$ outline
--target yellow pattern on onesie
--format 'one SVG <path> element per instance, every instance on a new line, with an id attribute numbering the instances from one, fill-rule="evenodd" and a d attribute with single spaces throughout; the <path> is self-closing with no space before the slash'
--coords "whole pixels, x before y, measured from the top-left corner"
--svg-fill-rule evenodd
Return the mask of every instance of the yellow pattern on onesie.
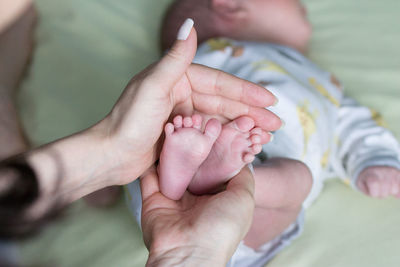
<path id="1" fill-rule="evenodd" d="M 224 51 L 227 47 L 231 47 L 232 49 L 232 56 L 235 57 L 239 57 L 243 55 L 244 51 L 244 47 L 242 46 L 236 46 L 232 44 L 232 42 L 226 39 L 220 38 L 216 38 L 218 39 L 211 39 L 207 41 L 208 46 L 210 47 L 211 51 Z"/>
<path id="2" fill-rule="evenodd" d="M 310 104 L 308 100 L 305 100 L 303 104 L 297 106 L 297 113 L 303 132 L 304 140 L 304 144 L 303 159 L 306 154 L 309 141 L 312 135 L 317 132 L 316 120 L 319 115 L 318 111 L 316 110 L 312 113 L 309 108 Z"/>
<path id="3" fill-rule="evenodd" d="M 334 138 L 334 144 L 337 146 L 341 146 L 342 143 L 338 135 L 335 135 Z"/>
<path id="4" fill-rule="evenodd" d="M 371 116 L 372 120 L 374 120 L 378 126 L 386 128 L 388 127 L 388 125 L 381 115 L 380 113 L 375 110 L 371 108 L 370 107 Z"/>
<path id="5" fill-rule="evenodd" d="M 319 84 L 315 78 L 309 78 L 309 82 L 319 93 L 325 97 L 332 103 L 336 106 L 339 107 L 340 105 L 339 101 L 333 97 L 323 85 Z"/>
<path id="6" fill-rule="evenodd" d="M 328 166 L 330 157 L 330 149 L 328 149 L 323 155 L 321 159 L 321 163 L 320 161 L 322 167 L 325 168 Z"/>
<path id="7" fill-rule="evenodd" d="M 282 67 L 271 61 L 267 60 L 260 60 L 262 61 L 257 61 L 251 64 L 256 70 L 263 71 L 269 71 L 281 73 L 287 75 L 288 75 L 288 72 L 282 68 Z"/>
<path id="8" fill-rule="evenodd" d="M 342 180 L 344 184 L 348 186 L 349 187 L 351 187 L 351 180 L 348 178 L 344 178 L 346 179 Z"/>

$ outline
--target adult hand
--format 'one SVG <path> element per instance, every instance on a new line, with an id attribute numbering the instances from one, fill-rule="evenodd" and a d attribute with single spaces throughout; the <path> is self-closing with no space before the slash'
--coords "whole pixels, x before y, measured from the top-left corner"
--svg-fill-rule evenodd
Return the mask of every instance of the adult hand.
<path id="1" fill-rule="evenodd" d="M 179 113 L 185 115 L 191 115 L 195 112 L 200 112 L 212 115 L 219 115 L 219 119 L 231 120 L 243 115 L 251 116 L 258 126 L 267 132 L 277 130 L 281 125 L 280 119 L 264 108 L 275 103 L 275 97 L 264 88 L 220 71 L 191 63 L 195 55 L 197 47 L 197 36 L 194 28 L 187 28 L 189 34 L 186 40 L 177 40 L 172 48 L 165 57 L 133 78 L 110 114 L 100 125 L 109 135 L 110 145 L 107 149 L 113 156 L 113 160 L 120 160 L 114 163 L 120 166 L 118 175 L 114 176 L 121 178 L 113 184 L 126 184 L 139 176 L 153 164 L 157 157 L 157 145 L 166 122 L 172 113 Z M 190 22 L 186 21 L 183 28 Z M 269 138 L 265 132 L 264 138 Z"/>
<path id="2" fill-rule="evenodd" d="M 195 112 L 200 112 L 215 115 L 230 120 L 245 115 L 252 117 L 258 126 L 267 131 L 277 130 L 281 125 L 280 119 L 264 108 L 275 102 L 275 97 L 264 88 L 219 71 L 191 63 L 196 51 L 197 39 L 195 30 L 190 27 L 186 40 L 178 40 L 166 56 L 134 77 L 128 85 L 111 112 L 107 117 L 94 126 L 82 132 L 34 150 L 23 156 L 33 168 L 40 182 L 44 206 L 40 210 L 46 210 L 46 202 L 51 203 L 48 198 L 62 199 L 62 203 L 67 203 L 110 185 L 126 184 L 136 179 L 154 163 L 158 156 L 157 150 L 164 126 L 171 114 L 178 112 L 184 115 L 190 115 Z M 270 137 L 265 133 L 264 138 Z"/>
<path id="3" fill-rule="evenodd" d="M 161 194 L 158 181 L 157 173 L 153 167 L 142 177 L 141 186 L 143 203 L 142 210 L 142 227 L 145 243 L 150 252 L 147 266 L 174 266 L 178 264 L 185 266 L 204 266 L 208 264 L 212 266 L 224 266 L 232 256 L 239 243 L 244 237 L 250 226 L 254 209 L 254 182 L 252 174 L 248 168 L 244 168 L 239 174 L 229 181 L 226 190 L 214 195 L 195 196 L 187 191 L 179 201 L 173 201 Z"/>

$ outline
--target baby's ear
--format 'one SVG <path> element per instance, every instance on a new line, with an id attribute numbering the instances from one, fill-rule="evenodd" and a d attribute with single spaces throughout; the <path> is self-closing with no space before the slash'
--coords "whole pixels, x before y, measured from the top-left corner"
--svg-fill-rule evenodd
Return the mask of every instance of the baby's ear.
<path id="1" fill-rule="evenodd" d="M 238 16 L 242 15 L 244 10 L 244 7 L 246 0 L 211 0 L 211 7 L 214 12 L 219 15 L 225 18 L 232 19 L 238 18 Z"/>

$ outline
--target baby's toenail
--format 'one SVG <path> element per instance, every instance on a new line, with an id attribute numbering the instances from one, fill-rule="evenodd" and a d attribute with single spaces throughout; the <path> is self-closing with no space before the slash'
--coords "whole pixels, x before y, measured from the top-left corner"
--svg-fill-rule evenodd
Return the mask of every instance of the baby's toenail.
<path id="1" fill-rule="evenodd" d="M 261 142 L 261 138 L 257 135 L 258 136 L 253 136 L 252 138 L 252 142 L 255 143 L 260 143 Z"/>

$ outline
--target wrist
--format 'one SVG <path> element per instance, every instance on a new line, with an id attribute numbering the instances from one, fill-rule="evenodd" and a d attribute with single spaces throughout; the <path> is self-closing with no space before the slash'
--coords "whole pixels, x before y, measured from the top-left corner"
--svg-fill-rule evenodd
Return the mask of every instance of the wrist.
<path id="1" fill-rule="evenodd" d="M 110 173 L 113 162 L 107 159 L 112 156 L 106 154 L 106 139 L 102 132 L 97 127 L 93 127 L 71 136 L 59 140 L 31 151 L 25 155 L 27 161 L 34 170 L 39 181 L 40 191 L 40 196 L 47 197 L 56 198 L 63 203 L 67 204 L 97 190 L 113 184 Z"/>
<path id="2" fill-rule="evenodd" d="M 144 173 L 156 161 L 158 146 L 153 144 L 157 143 L 157 140 L 148 140 L 148 136 L 143 137 L 141 130 L 138 131 L 132 126 L 136 124 L 131 121 L 129 129 L 122 127 L 115 122 L 117 119 L 111 114 L 92 128 L 102 131 L 104 138 L 103 145 L 104 149 L 107 153 L 109 160 L 110 169 L 114 174 L 114 180 L 113 185 L 124 185 L 133 181 Z"/>
<path id="3" fill-rule="evenodd" d="M 223 254 L 219 253 L 215 250 L 203 248 L 196 246 L 189 246 L 185 247 L 180 247 L 174 248 L 164 251 L 159 251 L 157 252 L 150 250 L 149 257 L 145 267 L 170 266 L 218 266 L 225 267 L 229 259 L 230 258 Z"/>

